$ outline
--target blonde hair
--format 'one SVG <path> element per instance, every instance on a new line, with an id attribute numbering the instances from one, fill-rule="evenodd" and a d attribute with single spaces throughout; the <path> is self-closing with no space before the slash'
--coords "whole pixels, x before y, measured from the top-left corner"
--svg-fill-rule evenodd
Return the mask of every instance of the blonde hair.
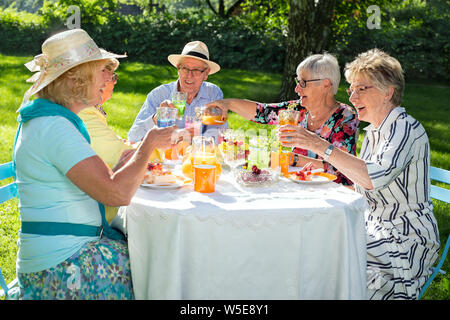
<path id="1" fill-rule="evenodd" d="M 117 69 L 119 62 L 115 59 L 104 59 L 84 63 L 74 67 L 64 73 L 57 78 L 37 93 L 36 96 L 40 98 L 44 98 L 66 107 L 77 101 L 83 102 L 89 105 L 89 99 L 91 98 L 95 72 L 97 71 L 99 67 L 105 65 L 106 69 L 112 68 Z"/>
<path id="2" fill-rule="evenodd" d="M 120 63 L 117 59 L 113 58 L 109 59 L 107 59 L 107 63 L 105 67 L 107 69 L 111 72 L 114 72 L 118 67 Z"/>
<path id="3" fill-rule="evenodd" d="M 403 72 L 401 65 L 398 60 L 384 52 L 376 48 L 360 54 L 351 63 L 347 63 L 344 70 L 346 79 L 350 84 L 358 74 L 366 77 L 380 90 L 385 91 L 390 85 L 395 89 L 391 99 L 394 106 L 400 106 L 405 84 Z"/>

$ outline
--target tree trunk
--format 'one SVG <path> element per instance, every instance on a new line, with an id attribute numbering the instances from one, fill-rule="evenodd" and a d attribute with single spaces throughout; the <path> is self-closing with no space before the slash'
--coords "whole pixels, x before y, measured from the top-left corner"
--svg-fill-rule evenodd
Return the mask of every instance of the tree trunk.
<path id="1" fill-rule="evenodd" d="M 327 48 L 329 37 L 331 20 L 335 4 L 335 0 L 290 0 L 290 9 L 288 21 L 289 25 L 289 29 L 287 43 L 282 85 L 280 93 L 279 100 L 282 101 L 297 99 L 298 97 L 294 90 L 296 85 L 293 76 L 295 75 L 298 64 L 308 56 L 312 54 L 321 53 Z"/>
<path id="2" fill-rule="evenodd" d="M 235 2 L 227 11 L 225 15 L 226 18 L 229 18 L 238 7 L 244 0 L 239 0 Z"/>
<path id="3" fill-rule="evenodd" d="M 219 16 L 221 17 L 225 17 L 225 9 L 224 0 L 219 0 Z"/>
<path id="4" fill-rule="evenodd" d="M 153 1 L 154 0 L 149 0 L 148 3 L 149 12 L 152 13 L 153 11 L 153 6 L 154 8 Z"/>

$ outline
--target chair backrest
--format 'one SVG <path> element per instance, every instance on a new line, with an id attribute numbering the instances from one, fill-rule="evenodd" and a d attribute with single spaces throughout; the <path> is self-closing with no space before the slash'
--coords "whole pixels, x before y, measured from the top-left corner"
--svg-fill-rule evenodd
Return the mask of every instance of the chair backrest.
<path id="1" fill-rule="evenodd" d="M 17 196 L 17 186 L 15 182 L 10 183 L 4 186 L 0 187 L 0 203 L 2 203 L 11 199 Z M 0 164 L 0 180 L 2 180 L 13 177 L 14 175 L 13 176 L 12 162 L 7 162 L 9 163 Z"/>
<path id="2" fill-rule="evenodd" d="M 13 182 L 1 187 L 0 188 L 0 203 L 5 202 L 17 196 L 18 195 L 17 190 L 17 186 L 15 182 Z M 14 176 L 13 173 L 12 162 L 7 162 L 9 163 L 0 164 L 0 181 Z M 0 296 L 3 296 L 4 294 L 8 295 L 8 291 L 17 284 L 17 279 L 13 280 L 14 281 L 6 285 L 5 279 L 4 279 L 0 268 L 0 289 L 3 288 L 3 290 L 0 290 Z"/>
<path id="3" fill-rule="evenodd" d="M 430 284 L 437 274 L 439 273 L 448 253 L 450 245 L 450 235 L 447 239 L 443 252 L 439 261 L 432 274 L 423 287 L 418 297 L 419 300 L 423 295 Z M 430 196 L 435 199 L 448 203 L 450 203 L 450 190 L 440 187 L 431 184 L 430 189 Z M 448 184 L 450 184 L 450 171 L 443 169 L 430 166 L 430 178 L 434 180 Z"/>
<path id="4" fill-rule="evenodd" d="M 430 169 L 430 178 L 434 180 L 448 184 L 450 184 L 450 171 L 443 169 L 431 166 Z M 432 198 L 449 203 L 450 203 L 450 190 L 440 187 L 431 184 L 430 189 L 430 194 Z"/>

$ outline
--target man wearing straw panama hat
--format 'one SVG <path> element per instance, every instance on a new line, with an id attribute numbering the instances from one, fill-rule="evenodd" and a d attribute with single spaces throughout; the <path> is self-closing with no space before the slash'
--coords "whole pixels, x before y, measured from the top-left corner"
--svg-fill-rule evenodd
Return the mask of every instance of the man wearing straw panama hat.
<path id="1" fill-rule="evenodd" d="M 154 128 L 148 132 L 132 157 L 120 170 L 113 172 L 90 146 L 90 137 L 84 123 L 77 115 L 81 110 L 101 103 L 106 83 L 111 80 L 111 73 L 105 71 L 109 59 L 126 57 L 101 50 L 84 30 L 74 29 L 54 34 L 42 44 L 42 53 L 26 64 L 30 71 L 39 71 L 29 80 L 35 83 L 24 95 L 18 118 L 19 123 L 15 139 L 12 158 L 18 188 L 21 225 L 18 244 L 17 269 L 19 284 L 18 296 L 22 299 L 134 299 L 127 245 L 122 234 L 111 228 L 105 218 L 104 205 L 113 206 L 127 205 L 141 183 L 145 172 L 148 158 L 154 149 L 169 147 L 174 127 L 164 128 Z M 29 101 L 34 94 L 38 98 Z"/>
<path id="2" fill-rule="evenodd" d="M 155 115 L 157 107 L 176 107 L 170 102 L 172 93 L 178 91 L 188 93 L 184 115 L 175 122 L 179 128 L 185 128 L 186 123 L 195 116 L 195 108 L 200 107 L 212 101 L 223 98 L 223 94 L 220 88 L 214 84 L 206 81 L 209 75 L 216 73 L 220 70 L 220 66 L 209 59 L 209 50 L 205 43 L 198 41 L 193 41 L 186 44 L 181 54 L 172 54 L 167 57 L 169 61 L 178 71 L 178 79 L 170 83 L 161 85 L 154 89 L 149 93 L 128 134 L 128 140 L 135 142 L 140 141 L 147 131 L 155 126 L 156 122 Z M 218 128 L 223 127 L 227 127 L 227 123 L 219 126 L 215 125 L 207 126 L 202 125 L 201 131 L 203 135 L 216 136 Z"/>

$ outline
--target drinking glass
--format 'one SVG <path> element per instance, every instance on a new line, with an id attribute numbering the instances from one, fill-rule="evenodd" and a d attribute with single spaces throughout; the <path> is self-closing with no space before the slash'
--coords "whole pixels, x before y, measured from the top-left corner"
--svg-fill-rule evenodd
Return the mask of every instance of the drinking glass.
<path id="1" fill-rule="evenodd" d="M 216 165 L 202 165 L 196 164 L 198 165 L 194 165 L 194 191 L 205 193 L 210 193 L 215 191 L 216 175 Z"/>
<path id="2" fill-rule="evenodd" d="M 271 132 L 270 147 L 271 169 L 275 170 L 279 170 L 280 166 L 280 161 L 279 163 L 280 157 L 281 147 L 280 143 L 276 134 L 277 130 L 272 130 Z"/>
<path id="3" fill-rule="evenodd" d="M 176 107 L 178 111 L 178 118 L 183 118 L 185 110 L 187 97 L 188 94 L 184 92 L 175 91 L 177 92 L 173 92 L 171 96 L 172 102 Z"/>
<path id="4" fill-rule="evenodd" d="M 198 136 L 202 135 L 202 114 L 201 107 L 196 107 L 194 110 L 193 122 L 193 126 L 194 136 Z"/>
<path id="5" fill-rule="evenodd" d="M 254 136 L 249 139 L 249 145 L 248 166 L 247 170 L 251 170 L 254 165 L 259 169 L 263 169 L 268 168 L 270 157 L 268 138 L 264 136 Z"/>
<path id="6" fill-rule="evenodd" d="M 171 160 L 170 164 L 175 165 L 173 166 L 181 165 L 187 148 L 191 142 L 191 134 L 184 129 L 178 129 L 173 132 L 172 139 L 172 145 L 170 151 L 166 151 L 166 159 Z"/>
<path id="7" fill-rule="evenodd" d="M 224 146 L 223 157 L 224 162 L 229 166 L 232 170 L 236 168 L 240 165 L 245 163 L 245 135 L 243 131 L 239 130 L 234 130 L 228 129 L 230 130 L 225 132 L 225 136 L 226 142 Z"/>
<path id="8" fill-rule="evenodd" d="M 299 118 L 300 112 L 291 108 L 287 108 L 289 109 L 280 110 L 278 114 L 279 120 L 279 126 L 288 124 L 293 126 L 297 126 Z M 288 173 L 290 163 L 292 162 L 293 156 L 291 148 L 289 147 L 282 146 L 279 155 L 279 163 L 282 175 L 287 175 Z M 286 142 L 285 140 L 281 142 Z"/>
<path id="9" fill-rule="evenodd" d="M 156 110 L 156 114 L 157 126 L 162 128 L 163 127 L 169 127 L 175 125 L 175 124 L 177 117 L 177 109 L 173 108 L 163 107 L 157 107 Z"/>
<path id="10" fill-rule="evenodd" d="M 289 150 L 281 150 L 281 152 L 279 154 L 279 162 L 281 173 L 282 175 L 287 176 L 287 175 L 289 171 L 289 166 L 291 162 L 291 159 L 293 156 L 292 152 Z"/>
<path id="11" fill-rule="evenodd" d="M 222 165 L 225 161 L 226 151 L 228 139 L 230 138 L 230 134 L 232 133 L 232 129 L 226 128 L 219 128 L 218 133 L 218 148 L 220 152 L 222 163 Z"/>
<path id="12" fill-rule="evenodd" d="M 195 136 L 192 141 L 193 155 L 194 177 L 194 190 L 198 192 L 206 193 L 215 192 L 216 172 L 216 164 L 217 160 L 215 150 L 215 145 L 213 137 L 200 136 Z"/>
<path id="13" fill-rule="evenodd" d="M 163 127 L 167 127 L 174 126 L 176 122 L 178 110 L 174 108 L 164 107 L 157 107 L 156 110 L 156 116 L 157 126 L 161 128 Z M 173 148 L 170 148 L 163 151 L 160 153 L 165 156 L 162 157 L 163 162 L 166 162 L 168 160 L 172 160 L 174 152 Z"/>
<path id="14" fill-rule="evenodd" d="M 290 125 L 297 126 L 299 118 L 300 112 L 294 109 L 290 108 L 287 109 L 281 110 L 280 110 L 278 114 L 279 122 L 280 125 L 284 125 L 288 124 Z"/>

